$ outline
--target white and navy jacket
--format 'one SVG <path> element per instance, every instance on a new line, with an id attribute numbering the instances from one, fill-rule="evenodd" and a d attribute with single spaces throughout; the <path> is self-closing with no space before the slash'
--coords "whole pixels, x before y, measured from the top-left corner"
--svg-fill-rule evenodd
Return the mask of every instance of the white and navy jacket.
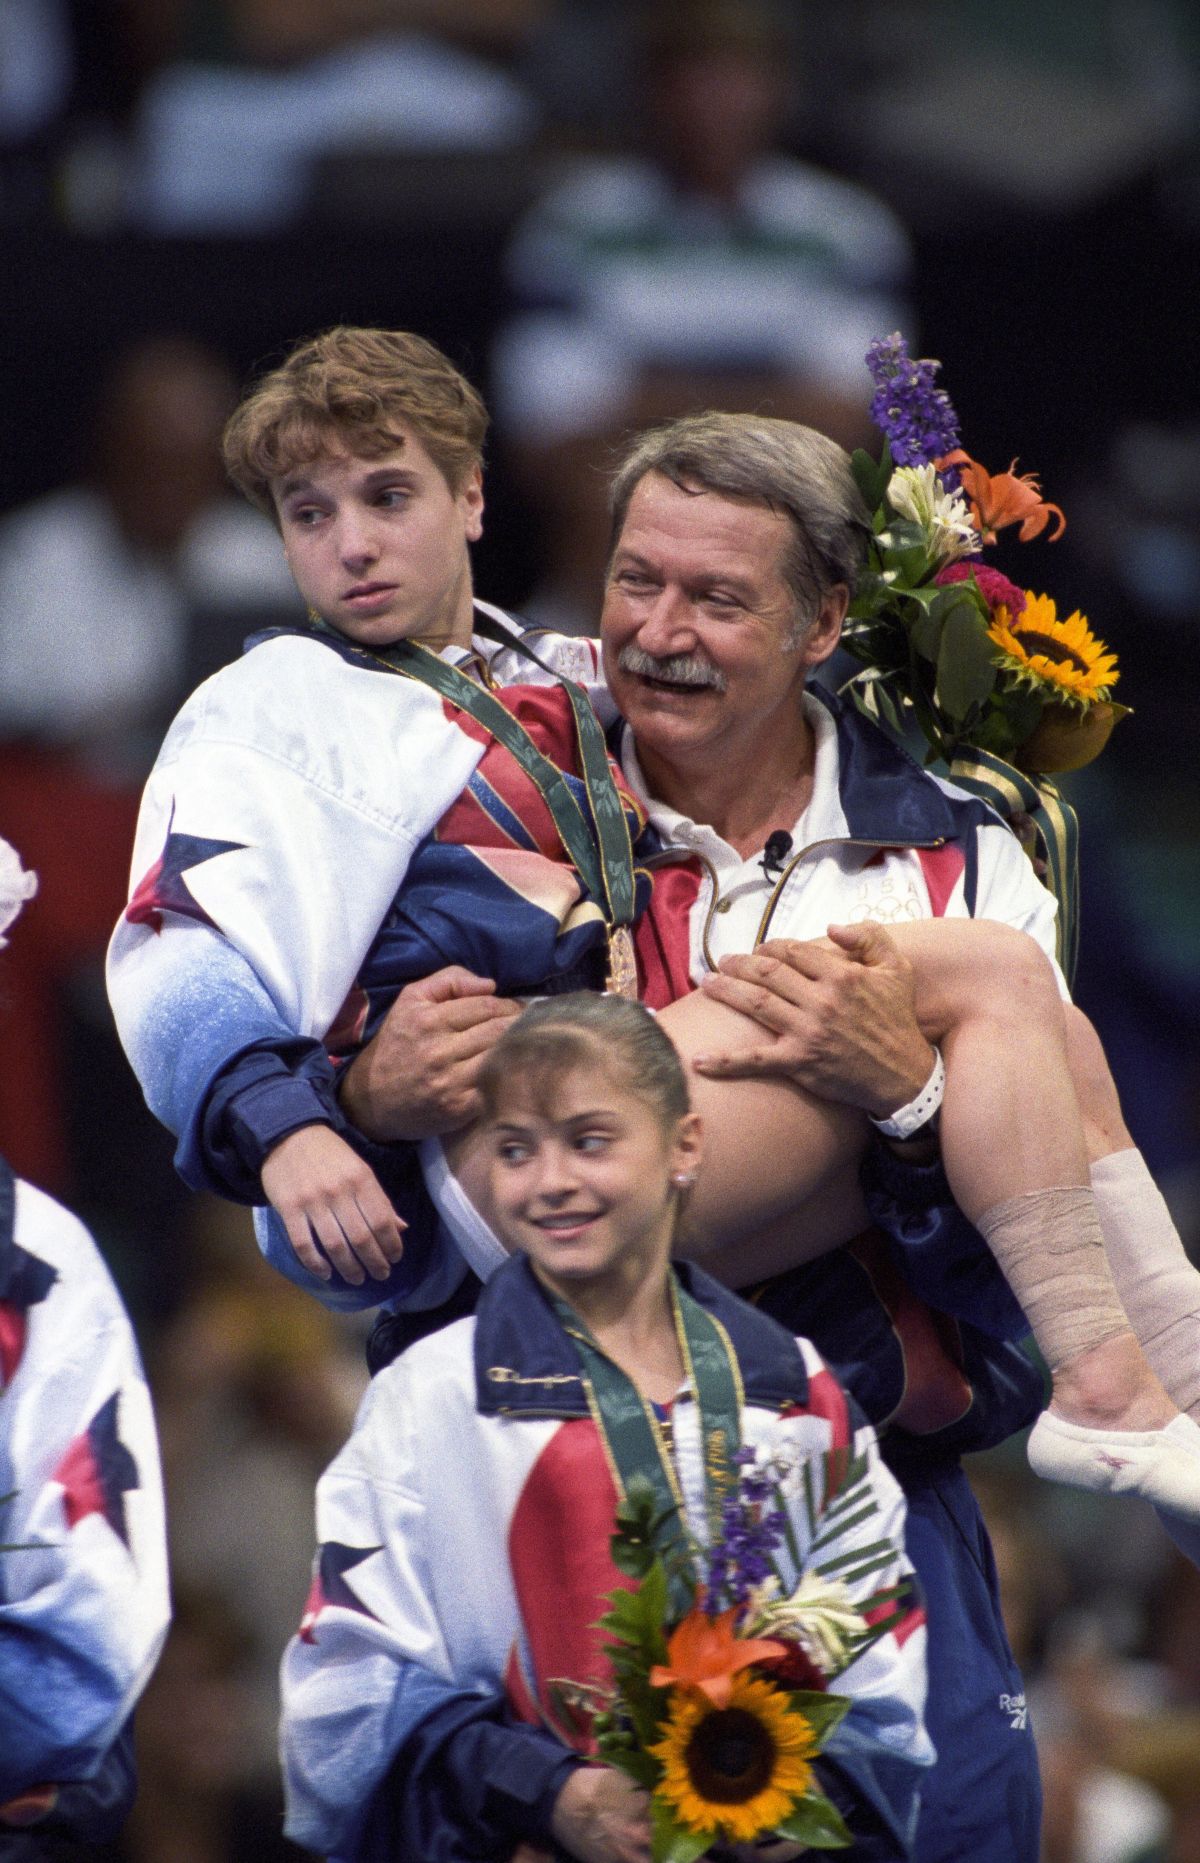
<path id="1" fill-rule="evenodd" d="M 547 1841 L 551 1806 L 583 1743 L 556 1723 L 551 1679 L 598 1680 L 605 1672 L 598 1620 L 606 1592 L 621 1582 L 608 1548 L 618 1496 L 603 1441 L 589 1412 L 576 1351 L 522 1255 L 496 1271 L 475 1315 L 421 1341 L 373 1380 L 350 1441 L 318 1485 L 316 1577 L 302 1627 L 285 1655 L 283 1741 L 290 1837 L 340 1860 L 506 1857 L 519 1838 Z M 682 1270 L 691 1292 L 725 1325 L 738 1358 L 744 1388 L 743 1441 L 808 1459 L 820 1493 L 824 1452 L 851 1444 L 867 1457 L 873 1512 L 854 1509 L 822 1554 L 855 1571 L 855 1551 L 890 1541 L 893 1558 L 852 1581 L 859 1602 L 892 1583 L 913 1583 L 903 1548 L 904 1509 L 899 1489 L 879 1460 L 872 1434 L 815 1351 L 693 1269 Z M 905 1858 L 923 1769 L 934 1757 L 923 1727 L 925 1617 L 913 1589 L 904 1617 L 860 1656 L 835 1684 L 854 1703 L 818 1768 L 860 1839 L 860 1858 Z M 680 1395 L 671 1412 L 676 1463 L 693 1533 L 706 1538 L 703 1461 L 695 1404 Z M 792 1510 L 803 1570 L 811 1535 L 804 1508 Z"/>
<path id="2" fill-rule="evenodd" d="M 0 1623 L 0 1852 L 9 1802 L 18 1800 L 13 1826 L 36 1814 L 35 1830 L 99 1842 L 120 1823 L 133 1792 L 125 1724 L 157 1658 L 169 1617 L 163 1494 L 151 1403 L 127 1314 L 91 1239 L 76 1217 L 10 1172 L 0 1159 L 0 1549 Z"/>
<path id="3" fill-rule="evenodd" d="M 600 985 L 605 947 L 604 915 L 566 856 L 544 798 L 513 757 L 475 721 L 415 679 L 396 675 L 347 640 L 297 629 L 273 631 L 196 690 L 171 726 L 145 789 L 133 855 L 130 899 L 110 944 L 107 980 L 118 1031 L 151 1108 L 180 1139 L 177 1164 L 188 1183 L 248 1202 L 260 1200 L 260 1163 L 279 1139 L 303 1124 L 338 1118 L 326 1052 L 348 1054 L 373 1031 L 401 986 L 457 962 L 515 994 L 556 984 Z M 482 637 L 474 647 L 489 662 L 499 698 L 582 797 L 584 790 L 567 696 L 551 672 Z M 557 669 L 598 694 L 595 645 L 556 637 L 545 643 Z M 499 611 L 478 604 L 503 631 L 518 632 Z M 645 817 L 628 801 L 635 844 Z"/>

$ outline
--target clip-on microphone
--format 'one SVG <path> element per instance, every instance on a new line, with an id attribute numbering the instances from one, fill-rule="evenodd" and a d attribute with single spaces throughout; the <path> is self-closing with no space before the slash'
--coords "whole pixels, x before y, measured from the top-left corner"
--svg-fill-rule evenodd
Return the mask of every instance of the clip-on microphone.
<path id="1" fill-rule="evenodd" d="M 781 873 L 793 846 L 793 836 L 785 830 L 775 830 L 768 835 L 759 864 L 763 870 L 765 878 L 770 882 L 773 868 Z"/>

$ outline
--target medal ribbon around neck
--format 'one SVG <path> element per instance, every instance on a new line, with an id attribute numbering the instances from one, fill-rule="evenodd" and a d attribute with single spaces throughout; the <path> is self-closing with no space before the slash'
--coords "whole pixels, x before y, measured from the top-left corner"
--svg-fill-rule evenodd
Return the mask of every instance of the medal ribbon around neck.
<path id="1" fill-rule="evenodd" d="M 582 689 L 555 675 L 571 706 L 591 819 L 590 823 L 560 768 L 542 753 L 519 721 L 493 696 L 439 656 L 414 641 L 400 641 L 384 648 L 358 648 L 366 657 L 431 688 L 456 707 L 466 712 L 514 757 L 542 795 L 564 847 L 593 900 L 603 908 L 610 944 L 623 952 L 635 914 L 634 860 L 628 824 L 613 776 L 602 729 Z M 504 635 L 504 644 L 542 666 L 542 662 L 515 638 Z M 340 641 L 344 638 L 322 621 L 313 630 Z M 491 628 L 478 630 L 494 638 Z"/>
<path id="2" fill-rule="evenodd" d="M 663 1530 L 663 1541 L 688 1553 L 691 1543 L 684 1501 L 675 1466 L 654 1408 L 624 1371 L 604 1351 L 574 1309 L 558 1297 L 550 1295 L 558 1317 L 574 1343 L 583 1368 L 589 1405 L 622 1499 L 634 1474 L 649 1477 L 655 1490 L 659 1513 L 675 1509 Z M 710 1534 L 717 1534 L 722 1501 L 735 1485 L 743 1391 L 736 1355 L 725 1329 L 672 1276 L 670 1287 L 673 1315 L 688 1382 L 699 1406 L 704 1457 L 706 1509 Z"/>

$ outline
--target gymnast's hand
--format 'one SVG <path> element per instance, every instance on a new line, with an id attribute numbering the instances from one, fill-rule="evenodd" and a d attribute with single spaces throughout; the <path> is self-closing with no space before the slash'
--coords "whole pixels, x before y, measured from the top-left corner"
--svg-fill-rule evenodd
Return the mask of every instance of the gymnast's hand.
<path id="1" fill-rule="evenodd" d="M 420 1139 L 456 1130 L 470 1123 L 479 1109 L 475 1083 L 485 1056 L 522 1005 L 495 994 L 495 983 L 452 965 L 402 989 L 375 1037 L 357 1056 L 343 1078 L 339 1096 L 344 1113 L 365 1136 L 380 1142 Z"/>
<path id="2" fill-rule="evenodd" d="M 337 1133 L 324 1124 L 303 1127 L 282 1139 L 269 1154 L 260 1172 L 264 1193 L 282 1219 L 295 1254 L 303 1266 L 321 1280 L 331 1279 L 331 1265 L 351 1284 L 360 1286 L 366 1277 L 384 1281 L 403 1251 L 403 1220 L 398 1217 L 372 1170 Z"/>
<path id="3" fill-rule="evenodd" d="M 921 1092 L 934 1064 L 934 1052 L 916 1022 L 912 967 L 880 925 L 870 922 L 829 928 L 829 938 L 811 941 L 777 940 L 762 944 L 753 954 L 723 958 L 718 971 L 703 978 L 703 991 L 754 1020 L 770 1038 L 738 1055 L 693 1056 L 696 1071 L 710 1077 L 767 1076 L 790 1079 L 817 1097 L 859 1107 L 875 1118 L 886 1118 Z"/>
<path id="4" fill-rule="evenodd" d="M 571 1771 L 555 1803 L 551 1824 L 556 1841 L 581 1863 L 651 1863 L 651 1833 L 648 1796 L 624 1774 L 609 1766 L 587 1765 Z"/>

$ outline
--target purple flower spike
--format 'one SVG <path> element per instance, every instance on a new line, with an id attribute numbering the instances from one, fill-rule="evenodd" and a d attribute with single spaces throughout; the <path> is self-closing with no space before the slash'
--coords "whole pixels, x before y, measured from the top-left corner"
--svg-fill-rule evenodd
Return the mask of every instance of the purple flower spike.
<path id="1" fill-rule="evenodd" d="M 736 1457 L 742 1469 L 738 1490 L 723 1500 L 719 1531 L 706 1557 L 704 1610 L 714 1617 L 724 1608 L 746 1605 L 752 1587 L 762 1583 L 774 1570 L 771 1555 L 784 1539 L 783 1515 L 765 1506 L 773 1485 L 770 1474 L 750 1467 L 753 1452 Z"/>
<path id="2" fill-rule="evenodd" d="M 934 384 L 940 364 L 932 359 L 912 360 L 908 354 L 906 340 L 897 332 L 871 344 L 865 357 L 877 389 L 870 405 L 871 418 L 888 439 L 894 464 L 910 466 L 932 463 L 960 445 L 958 418 L 947 393 Z M 958 474 L 948 470 L 942 477 L 947 489 L 957 488 Z"/>

